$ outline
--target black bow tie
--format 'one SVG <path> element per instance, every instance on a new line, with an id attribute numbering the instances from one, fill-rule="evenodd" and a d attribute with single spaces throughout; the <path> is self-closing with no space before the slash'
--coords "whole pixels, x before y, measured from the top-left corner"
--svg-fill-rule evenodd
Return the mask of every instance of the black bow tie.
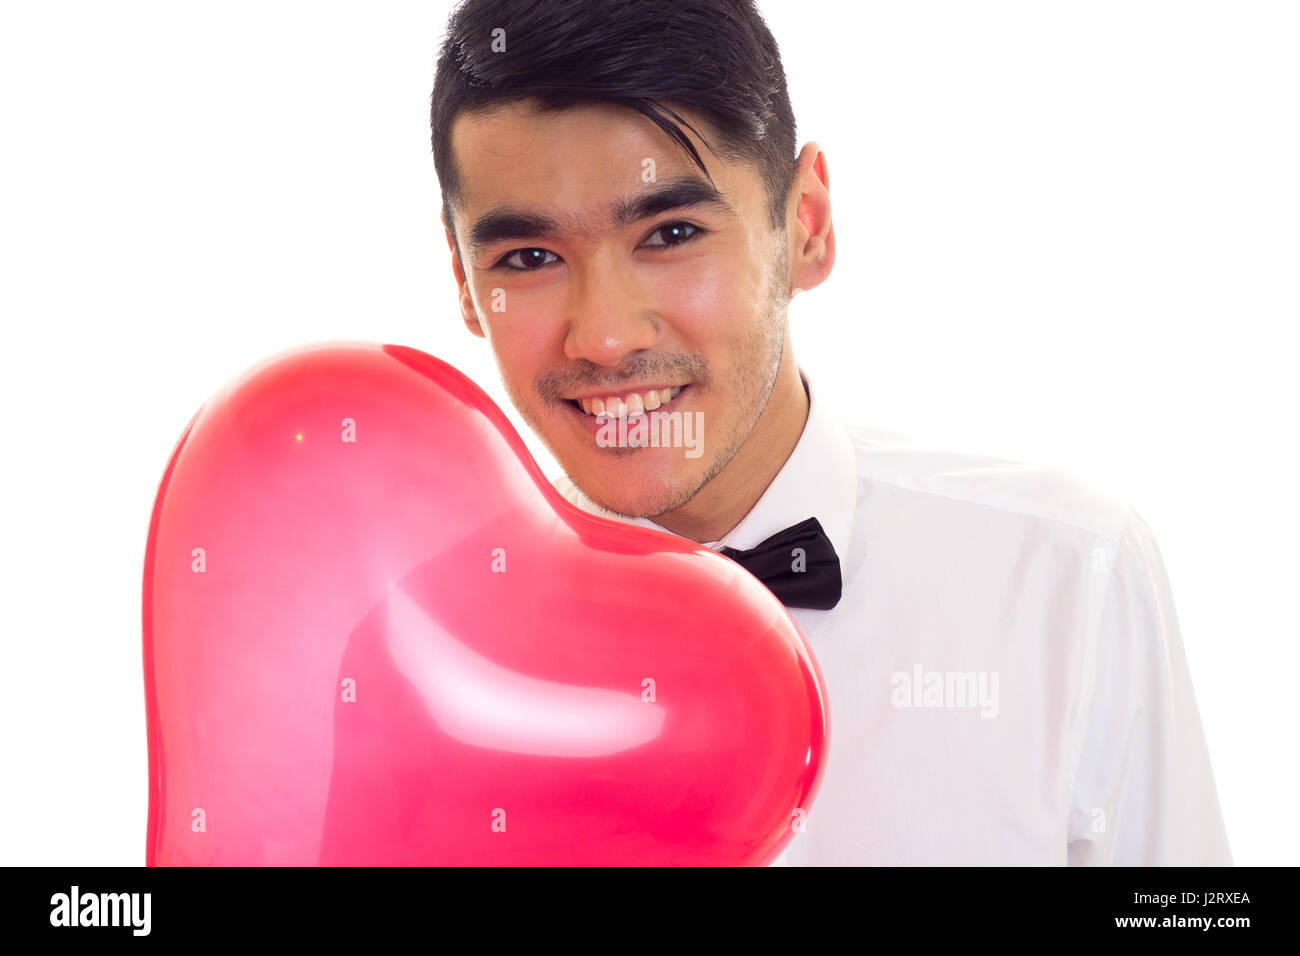
<path id="1" fill-rule="evenodd" d="M 761 581 L 788 607 L 831 609 L 840 601 L 842 587 L 840 561 L 831 542 L 816 517 L 810 517 L 764 540 L 754 548 L 742 550 L 725 547 L 718 549 L 720 553 L 735 560 Z"/>

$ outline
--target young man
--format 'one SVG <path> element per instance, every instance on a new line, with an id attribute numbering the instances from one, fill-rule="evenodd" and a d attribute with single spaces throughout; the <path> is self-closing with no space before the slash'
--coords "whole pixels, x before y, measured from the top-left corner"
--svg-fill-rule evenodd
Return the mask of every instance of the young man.
<path id="1" fill-rule="evenodd" d="M 1165 572 L 1150 531 L 1132 511 L 1048 470 L 919 448 L 866 428 L 841 426 L 794 358 L 786 315 L 789 299 L 828 277 L 835 259 L 826 158 L 813 142 L 796 151 L 794 123 L 777 46 L 750 0 L 621 0 L 467 0 L 451 17 L 432 96 L 433 149 L 464 323 L 491 344 L 510 399 L 568 474 L 556 486 L 580 508 L 718 547 L 759 574 L 787 604 L 820 661 L 831 707 L 830 752 L 818 799 L 779 864 L 1227 864 L 1231 858 Z M 673 412 L 688 427 L 651 446 L 632 438 L 638 420 L 662 428 Z M 801 548 L 807 569 L 787 559 Z"/>

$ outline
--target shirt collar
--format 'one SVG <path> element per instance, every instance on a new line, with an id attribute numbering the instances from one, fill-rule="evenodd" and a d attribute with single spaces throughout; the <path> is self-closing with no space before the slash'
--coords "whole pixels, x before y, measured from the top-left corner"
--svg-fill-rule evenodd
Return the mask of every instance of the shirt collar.
<path id="1" fill-rule="evenodd" d="M 845 428 L 833 418 L 830 408 L 820 401 L 805 371 L 799 366 L 799 373 L 809 396 L 809 412 L 803 431 L 792 453 L 757 502 L 732 530 L 716 541 L 704 545 L 715 550 L 724 546 L 740 550 L 753 548 L 767 538 L 809 517 L 816 517 L 843 562 L 847 554 L 857 498 L 857 473 L 855 448 Z M 565 478 L 570 493 L 565 496 L 584 510 L 623 522 L 661 531 L 668 530 L 647 518 L 632 518 L 615 514 L 594 503 Z"/>

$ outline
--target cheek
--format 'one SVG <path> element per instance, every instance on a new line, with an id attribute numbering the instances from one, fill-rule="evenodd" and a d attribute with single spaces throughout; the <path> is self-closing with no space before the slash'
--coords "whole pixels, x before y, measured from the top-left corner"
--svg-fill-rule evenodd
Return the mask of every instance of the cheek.
<path id="1" fill-rule="evenodd" d="M 537 400 L 534 390 L 546 354 L 537 340 L 536 325 L 523 320 L 522 316 L 511 318 L 505 314 L 488 311 L 483 315 L 482 324 L 501 377 L 513 402 L 534 405 Z"/>
<path id="2" fill-rule="evenodd" d="M 560 286 L 554 283 L 508 285 L 487 279 L 476 286 L 475 295 L 480 317 L 499 362 L 511 369 L 543 358 L 554 346 L 558 335 L 561 295 Z"/>
<path id="3" fill-rule="evenodd" d="M 763 279 L 762 273 L 751 260 L 739 257 L 707 257 L 661 269 L 654 276 L 653 299 L 657 308 L 681 334 L 696 342 L 720 342 L 744 336 L 748 327 L 755 321 Z"/>

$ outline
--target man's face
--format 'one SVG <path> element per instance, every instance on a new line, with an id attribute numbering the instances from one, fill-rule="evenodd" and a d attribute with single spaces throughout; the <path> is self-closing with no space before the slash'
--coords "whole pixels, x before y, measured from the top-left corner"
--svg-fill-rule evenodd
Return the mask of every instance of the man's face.
<path id="1" fill-rule="evenodd" d="M 461 311 L 470 330 L 488 338 L 512 402 L 578 487 L 598 504 L 624 515 L 652 517 L 681 506 L 730 462 L 760 417 L 777 374 L 786 337 L 789 261 L 785 232 L 771 229 L 763 184 L 752 165 L 721 161 L 692 136 L 717 188 L 652 121 L 623 106 L 595 105 L 542 114 L 526 103 L 458 117 L 452 132 L 453 152 L 463 189 L 453 219 L 463 262 Z M 606 416 L 626 414 L 632 427 L 638 407 L 658 412 L 661 428 L 673 411 L 701 429 L 696 448 L 610 446 Z M 701 118 L 677 108 L 676 111 L 713 140 Z"/>

